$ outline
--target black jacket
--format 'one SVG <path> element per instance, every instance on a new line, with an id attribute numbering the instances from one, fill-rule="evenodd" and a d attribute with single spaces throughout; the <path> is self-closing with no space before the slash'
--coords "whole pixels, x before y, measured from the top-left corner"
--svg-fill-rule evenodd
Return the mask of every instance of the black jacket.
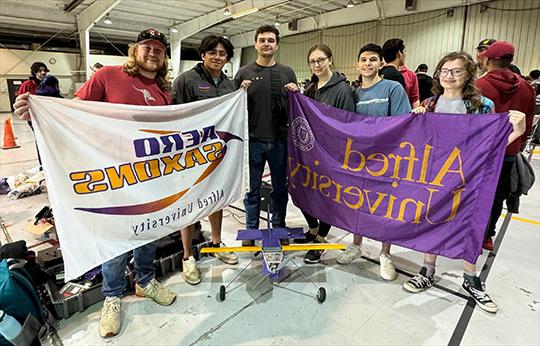
<path id="1" fill-rule="evenodd" d="M 172 90 L 173 104 L 180 104 L 192 102 L 205 99 L 213 98 L 227 94 L 236 90 L 236 88 L 233 81 L 229 80 L 227 76 L 222 72 L 217 83 L 217 85 L 212 77 L 204 67 L 202 63 L 198 63 L 194 68 L 181 74 L 174 80 Z"/>
<path id="2" fill-rule="evenodd" d="M 317 83 L 316 79 L 312 79 L 312 83 L 307 87 L 304 94 L 322 103 L 338 108 L 353 112 L 355 111 L 356 104 L 355 99 L 355 91 L 345 82 L 346 78 L 338 72 L 333 72 L 333 74 L 329 81 L 320 89 L 317 89 Z"/>

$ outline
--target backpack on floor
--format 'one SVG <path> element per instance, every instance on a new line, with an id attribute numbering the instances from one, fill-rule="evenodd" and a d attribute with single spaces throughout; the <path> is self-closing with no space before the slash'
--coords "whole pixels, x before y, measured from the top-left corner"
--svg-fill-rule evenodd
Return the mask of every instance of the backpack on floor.
<path id="1" fill-rule="evenodd" d="M 41 324 L 44 324 L 43 312 L 40 299 L 29 274 L 24 268 L 26 261 L 18 259 L 4 259 L 0 261 L 0 309 L 4 311 L 15 318 L 19 323 L 24 324 L 28 314 L 32 314 Z"/>

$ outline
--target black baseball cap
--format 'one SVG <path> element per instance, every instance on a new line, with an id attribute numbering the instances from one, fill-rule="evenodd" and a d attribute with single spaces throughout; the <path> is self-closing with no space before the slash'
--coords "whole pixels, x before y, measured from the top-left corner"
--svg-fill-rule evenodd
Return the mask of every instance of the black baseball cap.
<path id="1" fill-rule="evenodd" d="M 481 51 L 486 49 L 494 43 L 498 41 L 494 39 L 485 39 L 481 41 L 480 41 L 477 47 L 476 46 L 476 50 L 480 50 Z"/>
<path id="2" fill-rule="evenodd" d="M 164 34 L 155 29 L 150 28 L 143 31 L 138 35 L 136 42 L 139 43 L 151 40 L 154 40 L 159 42 L 163 45 L 166 50 L 167 46 L 167 40 Z"/>

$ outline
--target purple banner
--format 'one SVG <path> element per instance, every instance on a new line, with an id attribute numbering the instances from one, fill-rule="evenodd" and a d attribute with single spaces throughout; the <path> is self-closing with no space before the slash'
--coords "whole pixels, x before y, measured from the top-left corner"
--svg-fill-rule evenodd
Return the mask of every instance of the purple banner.
<path id="1" fill-rule="evenodd" d="M 489 217 L 507 142 L 511 127 L 506 114 L 475 115 L 445 114 L 405 115 L 386 117 L 366 116 L 333 108 L 312 100 L 298 93 L 289 93 L 290 126 L 288 139 L 289 192 L 296 206 L 329 224 L 369 238 L 387 242 L 423 252 L 461 259 L 474 263 L 481 252 L 484 234 Z"/>

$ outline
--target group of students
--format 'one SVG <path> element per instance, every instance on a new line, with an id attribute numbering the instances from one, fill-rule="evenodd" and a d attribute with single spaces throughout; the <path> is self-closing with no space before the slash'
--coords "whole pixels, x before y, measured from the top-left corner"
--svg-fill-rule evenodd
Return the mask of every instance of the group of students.
<path id="1" fill-rule="evenodd" d="M 285 227 L 286 212 L 288 200 L 287 179 L 287 142 L 288 128 L 287 91 L 299 92 L 296 76 L 292 68 L 276 62 L 275 55 L 279 46 L 280 34 L 278 29 L 270 25 L 263 25 L 256 30 L 254 46 L 258 54 L 256 61 L 241 68 L 232 81 L 223 72 L 223 67 L 233 57 L 234 51 L 230 41 L 221 36 L 209 36 L 203 39 L 199 48 L 200 62 L 194 68 L 179 75 L 173 82 L 172 92 L 168 91 L 167 41 L 163 34 L 151 28 L 140 33 L 135 43 L 130 46 L 128 61 L 122 66 L 106 66 L 95 72 L 76 94 L 77 99 L 137 105 L 155 106 L 186 103 L 225 95 L 241 87 L 247 90 L 249 125 L 249 156 L 250 188 L 244 199 L 246 214 L 246 228 L 255 229 L 259 227 L 261 185 L 265 164 L 269 165 L 272 187 L 271 195 L 273 211 L 271 221 L 273 227 Z M 407 80 L 414 82 L 414 72 L 402 74 L 405 50 L 402 39 L 393 39 L 382 47 L 373 43 L 362 46 L 357 57 L 357 67 L 362 84 L 355 91 L 346 81 L 345 77 L 334 69 L 334 58 L 330 47 L 321 43 L 308 50 L 307 61 L 313 75 L 304 95 L 334 107 L 369 116 L 390 116 L 411 112 L 421 115 L 427 111 L 444 113 L 475 114 L 510 111 L 509 120 L 513 127 L 507 152 L 508 162 L 517 154 L 532 113 L 524 96 L 509 102 L 506 94 L 502 97 L 500 85 L 491 87 L 493 78 L 499 82 L 501 78 L 516 85 L 515 94 L 528 94 L 520 79 L 505 67 L 513 58 L 513 47 L 505 42 L 493 43 L 480 58 L 479 63 L 487 72 L 485 81 L 477 80 L 477 65 L 469 54 L 462 52 L 448 53 L 437 66 L 433 82 L 434 96 L 419 104 L 418 95 L 407 95 Z M 124 273 L 127 253 L 102 264 L 104 302 L 98 331 L 103 338 L 118 335 L 121 327 L 121 299 L 126 287 Z M 160 305 L 170 305 L 176 300 L 176 294 L 154 279 L 155 243 L 150 243 L 133 251 L 137 279 L 135 295 L 152 298 Z M 483 310 L 494 312 L 498 307 L 485 292 L 473 264 L 465 262 L 464 287 Z M 182 275 L 188 284 L 201 283 L 201 276 L 191 252 L 191 239 L 194 225 L 182 229 L 184 254 Z M 404 284 L 404 288 L 411 292 L 421 292 L 434 284 L 435 256 L 427 254 L 419 274 Z M 332 220 L 320 220 L 304 212 L 309 227 L 305 242 L 324 242 L 331 228 Z M 386 280 L 395 280 L 397 276 L 390 254 L 391 244 L 383 243 L 380 257 L 380 276 Z M 339 264 L 348 264 L 362 256 L 362 237 L 355 235 L 354 240 L 336 259 Z M 209 216 L 212 233 L 212 246 L 222 246 L 221 235 L 223 213 L 219 211 Z M 29 121 L 28 94 L 22 94 L 16 100 L 14 113 Z M 215 253 L 216 257 L 226 263 L 237 264 L 239 258 L 233 253 Z M 305 263 L 318 263 L 321 259 L 322 251 L 313 250 L 305 254 Z M 493 229 L 501 210 L 497 209 L 492 212 Z M 506 197 L 504 188 L 496 194 L 502 203 Z M 404 83 L 390 79 L 392 75 L 403 77 Z M 506 184 L 504 166 L 499 185 Z M 252 245 L 247 241 L 241 245 Z"/>

